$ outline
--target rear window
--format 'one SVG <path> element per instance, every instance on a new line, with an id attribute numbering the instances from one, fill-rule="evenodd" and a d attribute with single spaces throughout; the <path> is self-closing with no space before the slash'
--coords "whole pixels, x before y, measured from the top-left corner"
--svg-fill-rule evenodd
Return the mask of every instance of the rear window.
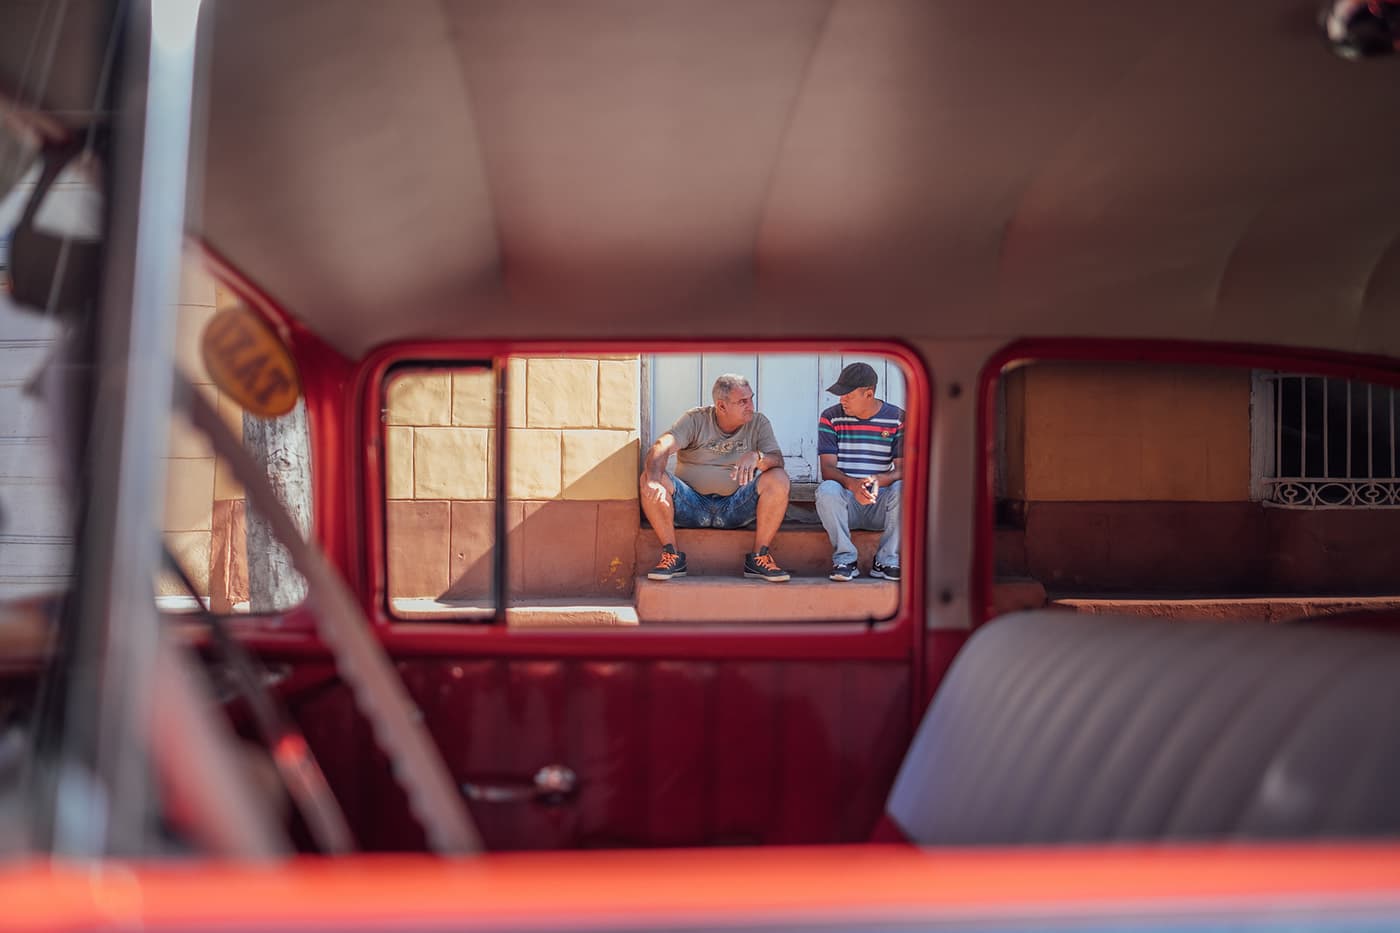
<path id="1" fill-rule="evenodd" d="M 998 393 L 996 464 L 996 598 L 1000 611 L 1046 603 L 1083 612 L 1128 612 L 1152 615 L 1280 619 L 1400 605 L 1400 575 L 1391 544 L 1400 532 L 1400 485 L 1396 392 L 1388 386 L 1331 374 L 1239 367 L 1064 360 L 1021 363 L 1003 372 Z"/>

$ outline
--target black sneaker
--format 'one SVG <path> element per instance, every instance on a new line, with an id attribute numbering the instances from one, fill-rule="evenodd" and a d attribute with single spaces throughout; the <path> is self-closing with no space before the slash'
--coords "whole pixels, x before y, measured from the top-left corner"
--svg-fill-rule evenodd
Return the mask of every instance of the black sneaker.
<path id="1" fill-rule="evenodd" d="M 881 578 L 892 581 L 898 581 L 901 579 L 900 566 L 888 566 L 875 562 L 871 567 L 870 575 L 875 578 Z"/>
<path id="2" fill-rule="evenodd" d="M 744 576 L 766 580 L 772 582 L 784 582 L 790 580 L 790 574 L 778 566 L 776 562 L 769 554 L 769 548 L 765 546 L 755 553 L 745 554 Z"/>
<path id="3" fill-rule="evenodd" d="M 685 576 L 687 572 L 685 553 L 677 551 L 673 545 L 664 545 L 658 563 L 648 574 L 648 579 L 662 581 L 668 580 L 674 577 Z"/>
<path id="4" fill-rule="evenodd" d="M 830 580 L 843 582 L 852 580 L 859 575 L 859 569 L 855 563 L 835 563 L 832 568 L 828 576 Z"/>

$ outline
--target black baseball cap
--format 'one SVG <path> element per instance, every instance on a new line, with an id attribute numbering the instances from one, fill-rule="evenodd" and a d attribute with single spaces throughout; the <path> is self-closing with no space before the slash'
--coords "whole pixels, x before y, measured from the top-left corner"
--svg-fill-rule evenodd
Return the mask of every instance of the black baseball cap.
<path id="1" fill-rule="evenodd" d="M 836 382 L 827 389 L 829 393 L 840 396 L 848 394 L 858 388 L 866 387 L 875 388 L 879 379 L 874 368 L 865 362 L 857 362 L 848 365 L 842 370 Z"/>

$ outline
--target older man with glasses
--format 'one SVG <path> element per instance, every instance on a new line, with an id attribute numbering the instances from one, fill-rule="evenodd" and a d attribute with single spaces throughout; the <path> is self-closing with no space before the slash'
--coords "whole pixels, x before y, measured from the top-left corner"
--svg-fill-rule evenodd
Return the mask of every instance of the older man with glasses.
<path id="1" fill-rule="evenodd" d="M 780 583 L 790 579 L 769 552 L 788 505 L 790 481 L 769 419 L 755 411 L 753 391 L 744 375 L 727 374 L 717 377 L 712 390 L 713 405 L 689 409 L 649 448 L 639 482 L 641 507 L 663 547 L 657 565 L 647 574 L 650 580 L 667 580 L 686 574 L 685 553 L 677 550 L 675 528 L 739 528 L 756 523 L 754 551 L 745 555 L 743 576 Z M 666 471 L 666 466 L 673 452 L 678 460 L 675 474 Z"/>

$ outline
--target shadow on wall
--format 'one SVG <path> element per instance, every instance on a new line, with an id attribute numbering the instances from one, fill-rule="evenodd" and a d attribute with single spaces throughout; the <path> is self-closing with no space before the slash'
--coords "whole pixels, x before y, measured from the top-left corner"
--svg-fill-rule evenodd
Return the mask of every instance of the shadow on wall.
<path id="1" fill-rule="evenodd" d="M 640 514 L 635 496 L 627 499 L 576 498 L 612 486 L 620 468 L 636 473 L 637 454 L 635 441 L 613 453 L 565 487 L 561 498 L 547 500 L 513 499 L 506 502 L 508 585 L 512 594 L 531 596 L 574 595 L 619 598 L 631 597 L 635 574 L 635 553 Z M 448 586 L 435 594 L 439 600 L 474 600 L 489 596 L 494 547 L 494 504 L 488 501 L 448 502 L 446 535 L 449 551 Z M 435 547 L 421 531 L 419 547 L 404 539 L 393 543 L 409 552 Z M 433 593 L 407 593 L 394 586 L 393 596 L 429 595 Z"/>

